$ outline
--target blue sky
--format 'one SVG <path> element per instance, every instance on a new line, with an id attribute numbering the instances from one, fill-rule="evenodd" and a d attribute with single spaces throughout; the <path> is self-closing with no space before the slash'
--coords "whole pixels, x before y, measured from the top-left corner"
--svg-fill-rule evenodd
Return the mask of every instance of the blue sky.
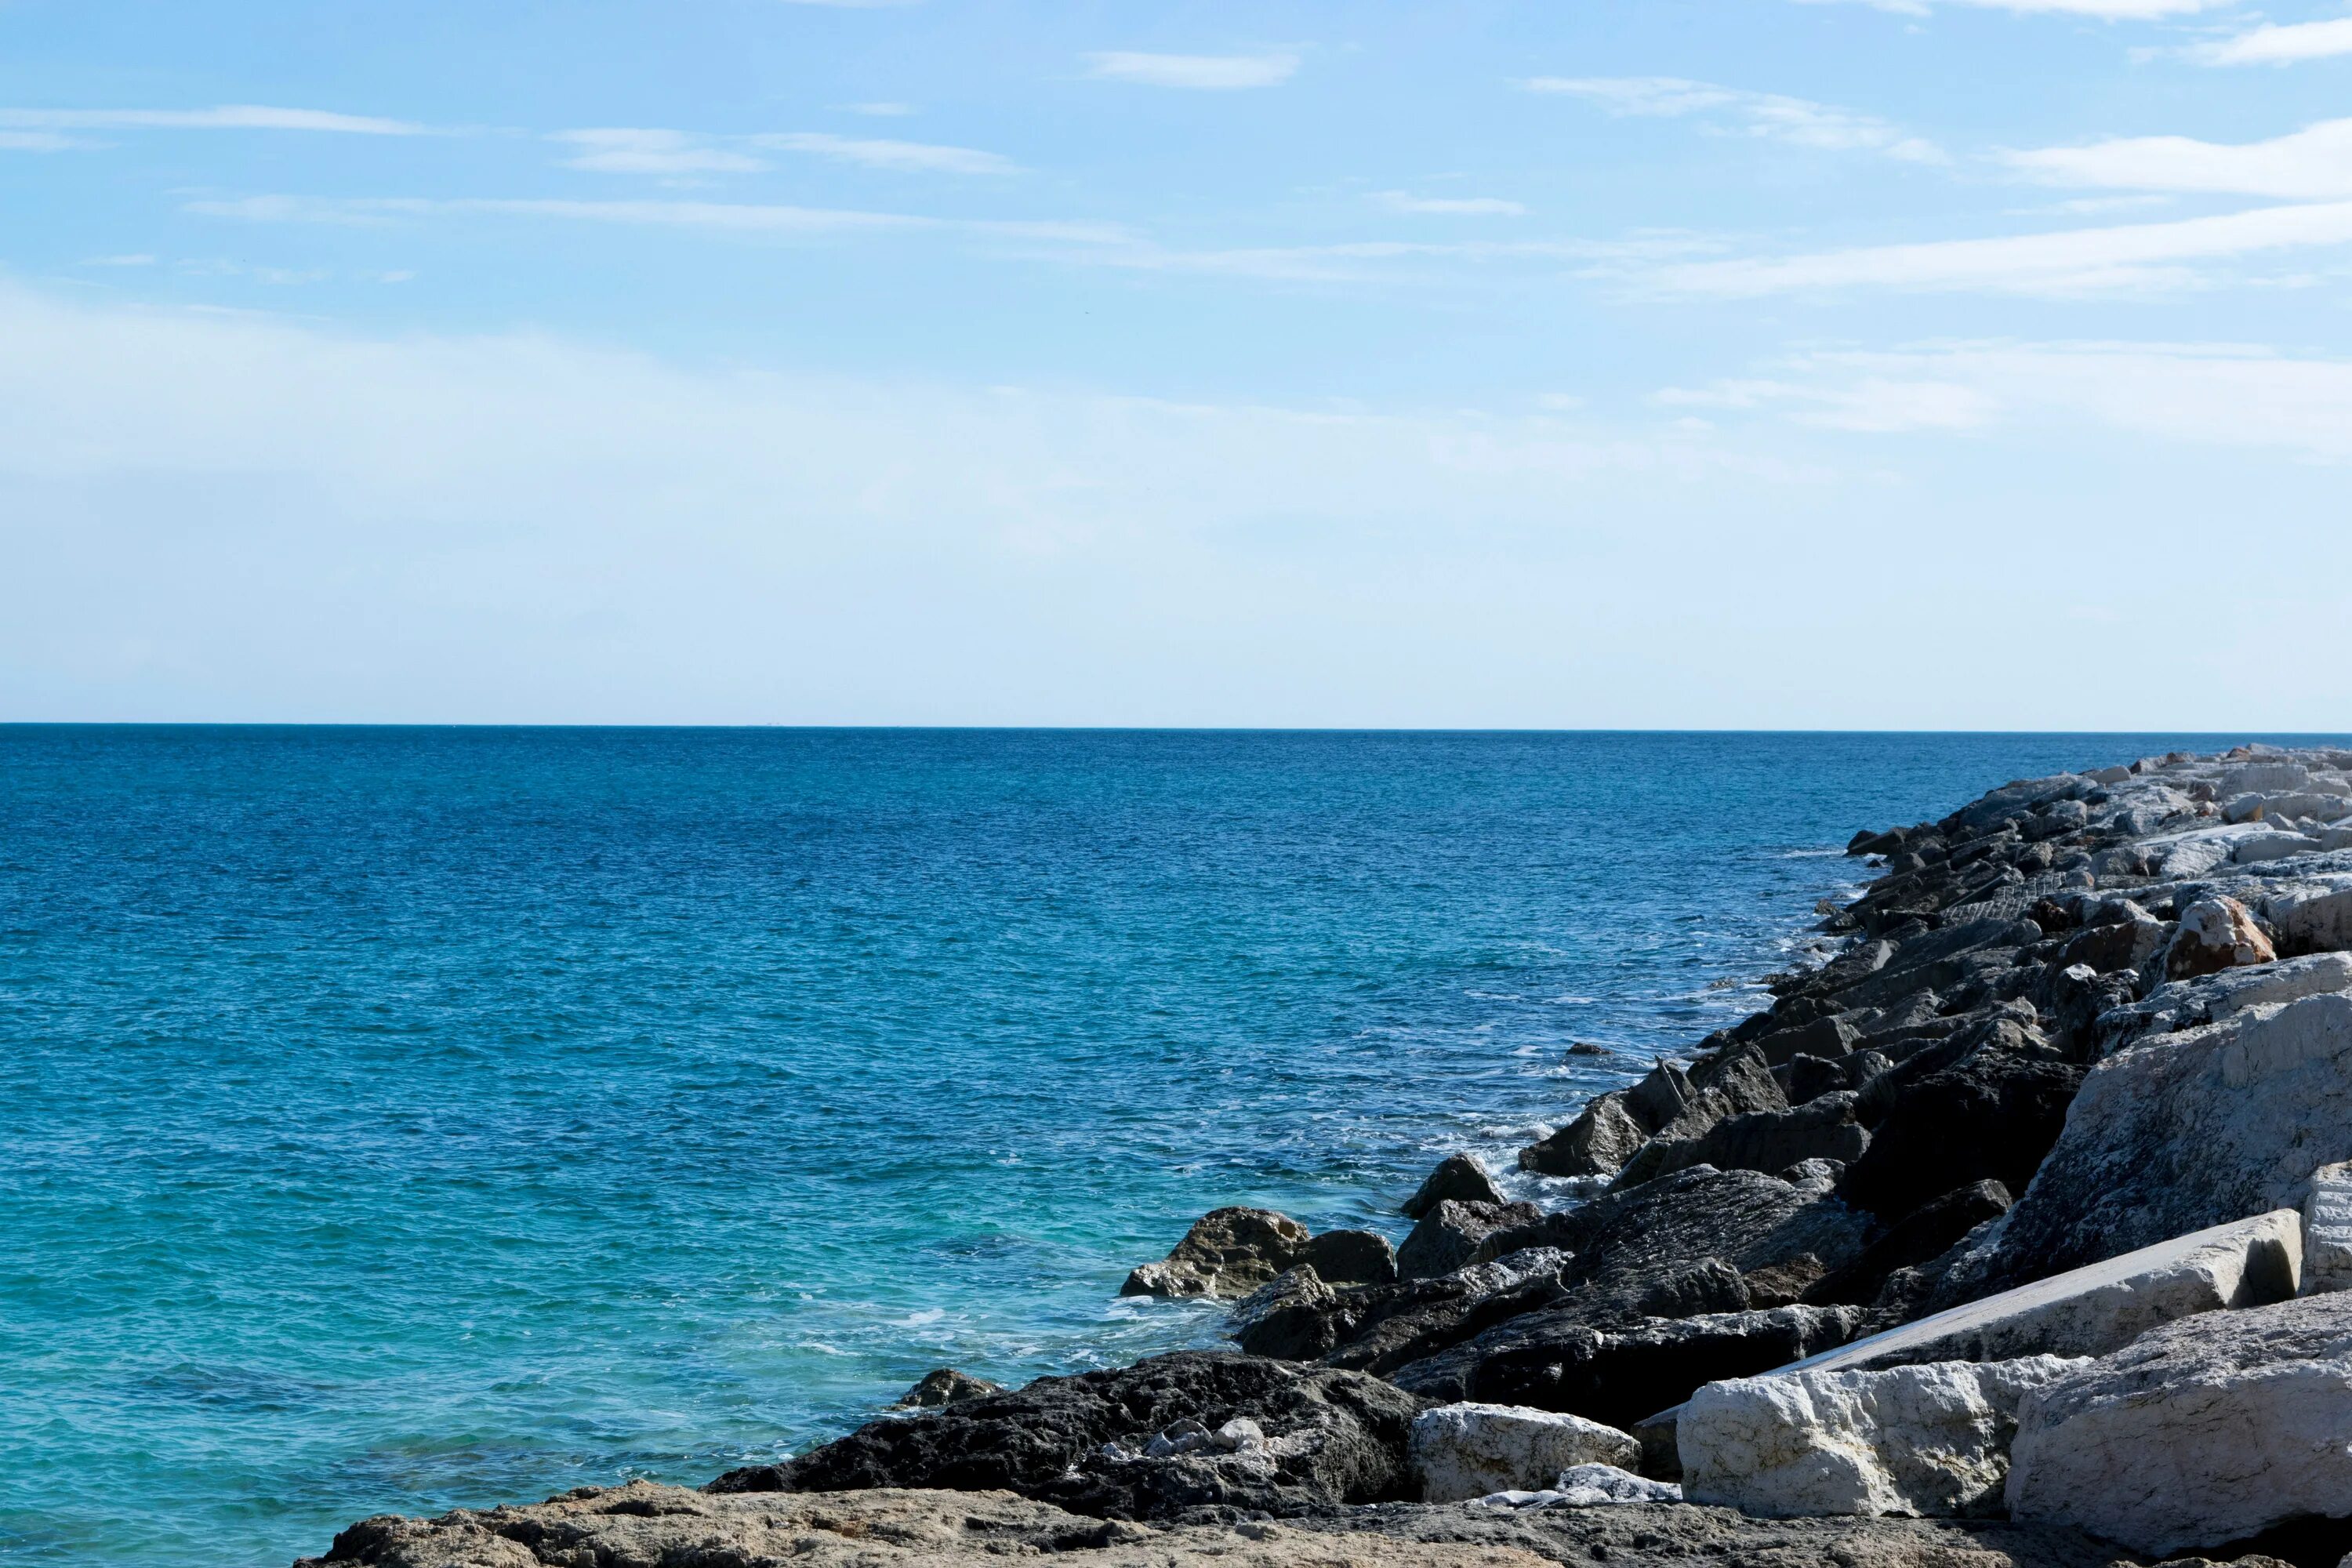
<path id="1" fill-rule="evenodd" d="M 15 567 L 0 626 L 0 717 L 662 721 L 2341 728 L 2352 693 L 2352 7 L 2139 0 L 1180 5 L 821 5 L 767 0 L 530 5 L 0 0 L 0 534 Z"/>

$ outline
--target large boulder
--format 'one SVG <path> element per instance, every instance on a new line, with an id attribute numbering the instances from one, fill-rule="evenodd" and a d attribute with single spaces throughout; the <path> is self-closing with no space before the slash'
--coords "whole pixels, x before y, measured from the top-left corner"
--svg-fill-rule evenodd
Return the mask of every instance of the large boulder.
<path id="1" fill-rule="evenodd" d="M 1848 1171 L 1841 1191 L 1849 1202 L 1891 1221 L 1958 1186 L 1980 1180 L 1998 1181 L 2012 1192 L 2023 1191 L 2061 1131 L 2084 1071 L 2033 1026 L 2004 1015 L 1919 1050 L 1864 1087 L 1857 1115 L 1872 1128 L 1870 1146 Z"/>
<path id="2" fill-rule="evenodd" d="M 1418 1220 L 1444 1200 L 1499 1205 L 1507 1201 L 1482 1163 L 1473 1154 L 1459 1152 L 1442 1162 L 1401 1208 L 1404 1216 Z"/>
<path id="3" fill-rule="evenodd" d="M 1759 1515 L 1982 1516 L 1999 1512 L 2020 1399 L 2090 1362 L 2042 1356 L 1988 1364 L 1944 1363 L 1880 1371 L 1815 1372 L 1709 1384 L 1694 1394 L 1678 1417 L 1677 1442 L 1685 1494 L 1691 1501 L 1725 1504 Z"/>
<path id="4" fill-rule="evenodd" d="M 1622 1092 L 1612 1092 L 1595 1097 L 1573 1121 L 1542 1141 L 1519 1151 L 1518 1163 L 1522 1170 L 1556 1176 L 1612 1176 L 1638 1151 L 1650 1135 L 1650 1129 L 1636 1119 Z"/>
<path id="5" fill-rule="evenodd" d="M 1242 1298 L 1300 1261 L 1310 1238 L 1307 1226 L 1273 1211 L 1237 1206 L 1215 1209 L 1195 1223 L 1164 1261 L 1141 1266 L 1130 1272 L 1119 1293 L 1123 1296 Z"/>
<path id="6" fill-rule="evenodd" d="M 1119 1370 L 1040 1379 L 1015 1392 L 952 1404 L 922 1417 L 881 1419 L 789 1461 L 732 1470 L 711 1483 L 713 1491 L 841 1491 L 891 1487 L 1012 1491 L 1085 1515 L 1129 1520 L 1183 1518 L 1198 1510 L 1239 1509 L 1283 1516 L 1317 1506 L 1400 1499 L 1408 1489 L 1404 1446 L 1419 1401 L 1390 1384 L 1364 1374 L 1228 1353 L 1181 1351 Z M 1223 1433 L 1238 1421 L 1253 1424 L 1257 1440 L 1225 1446 L 1183 1439 Z"/>
<path id="7" fill-rule="evenodd" d="M 1481 1242 L 1494 1233 L 1539 1219 L 1541 1212 L 1533 1203 L 1498 1204 L 1443 1199 L 1426 1213 L 1394 1255 L 1396 1270 L 1404 1279 L 1426 1279 L 1452 1273 L 1479 1258 Z"/>
<path id="8" fill-rule="evenodd" d="M 2196 900 L 2182 910 L 2178 930 L 2165 953 L 2165 975 L 2173 981 L 2233 969 L 2272 963 L 2279 957 L 2267 934 L 2263 931 L 2251 910 L 2237 900 L 2224 896 Z"/>
<path id="9" fill-rule="evenodd" d="M 2252 1215 L 2301 1205 L 2312 1173 L 2323 1163 L 2352 1159 L 2352 995 L 2331 994 L 2245 1011 L 2205 1028 L 2147 1038 L 2092 1068 L 2066 1119 L 2063 1132 L 2000 1229 L 1997 1247 L 1978 1269 L 1984 1290 L 2065 1270 Z"/>
<path id="10" fill-rule="evenodd" d="M 1227 1317 L 1226 1332 L 1246 1352 L 1254 1355 L 1300 1361 L 1318 1358 L 1336 1344 L 1340 1330 L 1339 1295 L 1310 1264 L 1298 1264 L 1242 1300 Z"/>
<path id="11" fill-rule="evenodd" d="M 1375 1285 L 1391 1282 L 1400 1278 L 1396 1249 L 1387 1238 L 1374 1232 L 1356 1229 L 1337 1229 L 1314 1235 L 1297 1256 L 1301 1263 L 1313 1267 L 1323 1280 L 1335 1285 Z"/>
<path id="12" fill-rule="evenodd" d="M 2041 1390 L 2021 1405 L 2005 1497 L 2015 1518 L 2074 1525 L 2155 1557 L 2217 1548 L 2296 1521 L 2352 1515 L 2352 1297 L 2339 1292 L 2238 1312 L 2207 1314 L 2172 1323 Z"/>
<path id="13" fill-rule="evenodd" d="M 1424 1411 L 1412 1421 L 1409 1439 L 1409 1461 L 1423 1501 L 1466 1501 L 1503 1490 L 1534 1490 L 1550 1487 L 1561 1471 L 1577 1465 L 1598 1464 L 1631 1467 L 1640 1463 L 1641 1444 L 1621 1430 L 1564 1413 L 1491 1404 L 1461 1403 Z"/>
<path id="14" fill-rule="evenodd" d="M 1698 1163 L 1686 1156 L 1691 1144 L 1727 1120 L 1753 1112 L 1785 1112 L 1789 1108 L 1786 1096 L 1759 1054 L 1751 1047 L 1702 1064 L 1705 1080 L 1696 1069 L 1690 1077 L 1695 1091 L 1689 1100 L 1617 1173 L 1612 1185 L 1620 1189 L 1651 1181 L 1680 1164 Z"/>
<path id="15" fill-rule="evenodd" d="M 1538 1247 L 1523 1249 L 1433 1279 L 1409 1280 L 1386 1288 L 1337 1291 L 1328 1310 L 1332 1347 L 1321 1355 L 1326 1363 L 1384 1375 L 1396 1367 L 1428 1355 L 1514 1317 L 1556 1304 L 1566 1293 L 1560 1279 L 1574 1259 L 1558 1248 Z"/>
<path id="16" fill-rule="evenodd" d="M 2352 1164 L 2338 1163 L 2323 1166 L 2315 1173 L 2303 1208 L 2301 1293 L 2308 1295 L 2352 1289 Z"/>
<path id="17" fill-rule="evenodd" d="M 1695 1138 L 1666 1144 L 1655 1164 L 1655 1174 L 1666 1174 L 1698 1163 L 1718 1168 L 1779 1172 L 1814 1158 L 1848 1163 L 1860 1159 L 1869 1146 L 1871 1134 L 1853 1120 L 1857 1095 L 1851 1089 L 1823 1094 L 1790 1110 L 1747 1112 L 1727 1117 Z"/>

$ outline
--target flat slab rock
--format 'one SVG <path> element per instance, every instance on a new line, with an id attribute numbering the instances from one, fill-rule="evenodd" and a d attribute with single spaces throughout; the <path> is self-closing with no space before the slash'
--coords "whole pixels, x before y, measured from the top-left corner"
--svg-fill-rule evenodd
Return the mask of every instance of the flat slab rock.
<path id="1" fill-rule="evenodd" d="M 1038 1379 L 1019 1391 L 957 1403 L 919 1416 L 881 1419 L 789 1461 L 733 1470 L 710 1483 L 712 1492 L 828 1492 L 885 1488 L 1013 1491 L 1080 1514 L 1123 1520 L 1171 1520 L 1218 1509 L 1281 1516 L 1316 1506 L 1404 1499 L 1411 1488 L 1405 1464 L 1408 1426 L 1422 1403 L 1395 1386 L 1363 1373 L 1223 1352 L 1179 1352 L 1112 1371 Z M 1151 1454 L 1151 1439 L 1198 1429 L 1214 1433 L 1239 1419 L 1254 1423 L 1262 1441 L 1238 1450 L 1202 1446 Z"/>
<path id="2" fill-rule="evenodd" d="M 1422 1501 L 1436 1502 L 1467 1501 L 1507 1490 L 1551 1488 L 1562 1471 L 1586 1465 L 1638 1466 L 1642 1445 L 1625 1432 L 1574 1415 L 1521 1406 L 1463 1403 L 1425 1411 L 1412 1421 L 1408 1456 Z"/>

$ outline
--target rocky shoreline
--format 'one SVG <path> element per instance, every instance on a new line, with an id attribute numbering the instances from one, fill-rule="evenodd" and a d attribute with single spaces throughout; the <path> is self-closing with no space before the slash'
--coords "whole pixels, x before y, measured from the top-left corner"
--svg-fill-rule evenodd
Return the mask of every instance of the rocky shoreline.
<path id="1" fill-rule="evenodd" d="M 1860 1568 L 2053 1568 L 2201 1560 L 2334 1565 L 2352 1545 L 2352 752 L 2244 747 L 2213 758 L 2176 755 L 2005 785 L 1937 823 L 1858 835 L 1849 848 L 1881 873 L 1850 906 L 1822 909 L 1828 962 L 1772 978 L 1773 1005 L 1591 1103 L 1518 1158 L 1576 1201 L 1514 1204 L 1470 1155 L 1447 1159 L 1402 1206 L 1417 1223 L 1403 1245 L 1244 1208 L 1206 1215 L 1167 1259 L 1138 1268 L 1128 1292 L 1230 1300 L 1234 1352 L 1188 1352 L 1008 1391 L 942 1369 L 887 1415 L 789 1461 L 733 1470 L 698 1491 L 642 1482 L 431 1521 L 368 1519 L 300 1568 L 741 1568 L 762 1563 L 924 1563 L 1051 1554 L 1102 1564 L 1840 1563 Z"/>

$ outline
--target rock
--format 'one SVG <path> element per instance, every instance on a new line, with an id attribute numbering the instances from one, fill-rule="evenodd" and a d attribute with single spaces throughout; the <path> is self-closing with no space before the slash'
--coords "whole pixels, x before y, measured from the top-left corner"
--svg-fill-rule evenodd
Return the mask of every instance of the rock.
<path id="1" fill-rule="evenodd" d="M 970 1375 L 952 1368 L 942 1367 L 929 1373 L 894 1404 L 893 1409 L 930 1409 L 962 1401 L 1005 1392 L 1003 1385 Z"/>
<path id="2" fill-rule="evenodd" d="M 2144 999 L 2107 1010 L 2097 1018 L 2091 1030 L 2097 1057 L 2111 1056 L 2150 1035 L 2179 1032 L 2221 1020 L 2252 1007 L 2299 1000 L 2305 996 L 2352 989 L 2352 953 L 2328 952 L 2287 959 L 2249 969 L 2226 969 L 2213 974 L 2162 984 Z"/>
<path id="3" fill-rule="evenodd" d="M 1809 1369 L 1835 1370 L 1950 1360 L 2000 1361 L 2045 1353 L 2076 1356 L 2106 1354 L 2155 1327 L 2189 1315 L 2277 1301 L 2294 1295 L 2300 1279 L 2302 1217 L 2291 1208 L 2200 1231 L 1953 1308 L 1852 1343 L 1815 1360 Z"/>
<path id="4" fill-rule="evenodd" d="M 1395 1280 L 1399 1276 L 1395 1249 L 1384 1237 L 1365 1230 L 1339 1229 L 1313 1236 L 1300 1256 L 1301 1261 L 1313 1267 L 1324 1280 L 1333 1285 L 1381 1284 Z"/>
<path id="5" fill-rule="evenodd" d="M 2218 897 L 2196 900 L 2182 911 L 2177 932 L 2165 953 L 2164 972 L 2168 979 L 2182 980 L 2229 969 L 2272 963 L 2278 956 L 2268 937 L 2263 932 L 2251 911 L 2234 898 Z"/>
<path id="6" fill-rule="evenodd" d="M 2314 1173 L 2303 1209 L 2301 1293 L 2307 1295 L 2352 1289 L 2352 1164 L 2338 1163 L 2322 1166 Z"/>
<path id="7" fill-rule="evenodd" d="M 2287 957 L 2352 950 L 2352 878 L 2314 879 L 2273 893 L 2263 900 L 2263 912 L 2280 952 Z"/>
<path id="8" fill-rule="evenodd" d="M 1322 1358 L 1329 1364 L 1381 1374 L 1467 1338 L 1509 1318 L 1555 1304 L 1563 1293 L 1559 1276 L 1573 1262 L 1570 1254 L 1556 1248 L 1532 1247 L 1433 1279 L 1402 1281 L 1396 1286 L 1340 1293 L 1334 1314 L 1338 1346 Z"/>
<path id="9" fill-rule="evenodd" d="M 2113 900 L 2114 913 L 2104 909 L 2061 949 L 2057 962 L 2068 965 L 2083 963 L 2100 973 L 2137 969 L 2163 946 L 2170 930 L 2130 900 Z"/>
<path id="10" fill-rule="evenodd" d="M 1800 1054 L 1829 1058 L 1849 1055 L 1862 1033 L 1846 1018 L 1832 1015 L 1798 1027 L 1780 1030 L 1766 1035 L 1754 1047 L 1768 1066 L 1780 1066 Z M 1874 972 L 1893 952 L 1894 943 L 1881 942 L 1863 944 L 1878 954 L 1879 965 L 1853 973 L 1854 980 Z M 1834 963 L 1822 973 L 1825 977 L 1838 972 Z"/>
<path id="11" fill-rule="evenodd" d="M 1889 1219 L 1907 1215 L 1946 1191 L 1979 1180 L 1998 1181 L 2013 1192 L 2023 1191 L 2061 1132 L 2084 1072 L 2036 1030 L 2002 1017 L 1980 1032 L 1967 1032 L 1912 1057 L 1873 1081 L 1864 1091 L 1859 1118 L 1871 1123 L 1871 1145 L 1849 1170 L 1840 1190 L 1849 1202 Z M 1885 1108 L 1874 1118 L 1866 1112 L 1873 1104 Z"/>
<path id="12" fill-rule="evenodd" d="M 2020 1519 L 2074 1524 L 2152 1556 L 2215 1549 L 2305 1517 L 2342 1517 L 2352 1506 L 2352 1296 L 2329 1294 L 2237 1312 L 2207 1314 L 2167 1325 L 2039 1392 L 2021 1405 L 2006 1501 Z"/>
<path id="13" fill-rule="evenodd" d="M 1499 1205 L 1507 1201 L 1487 1172 L 1473 1154 L 1459 1152 L 1442 1162 L 1401 1208 L 1407 1218 L 1421 1219 L 1440 1202 L 1449 1199 L 1465 1202 Z"/>
<path id="14" fill-rule="evenodd" d="M 1677 1440 L 1685 1496 L 1696 1502 L 1726 1504 L 1759 1516 L 1843 1515 L 1983 1516 L 1999 1511 L 2019 1402 L 2026 1394 L 2091 1362 L 2041 1356 L 1989 1364 L 1943 1363 L 1873 1372 L 1815 1372 L 1709 1384 L 1694 1394 L 1679 1416 Z"/>
<path id="15" fill-rule="evenodd" d="M 1480 1242 L 1494 1232 L 1538 1219 L 1542 1212 L 1531 1204 L 1466 1203 L 1447 1198 L 1439 1202 L 1418 1224 L 1396 1254 L 1397 1272 L 1405 1279 L 1423 1279 L 1448 1274 L 1477 1259 Z"/>
<path id="16" fill-rule="evenodd" d="M 1650 1133 L 1630 1111 L 1624 1094 L 1613 1092 L 1595 1097 L 1572 1122 L 1541 1142 L 1519 1151 L 1518 1163 L 1523 1170 L 1557 1176 L 1612 1175 L 1638 1151 Z"/>
<path id="17" fill-rule="evenodd" d="M 1487 1401 L 1567 1411 L 1623 1428 L 1681 1401 L 1703 1383 L 1753 1374 L 1803 1359 L 1851 1338 L 1863 1319 L 1859 1308 L 1790 1306 L 1675 1320 L 1646 1319 L 1601 1330 L 1572 1307 L 1524 1314 L 1434 1356 L 1400 1367 L 1390 1375 L 1400 1387 L 1431 1399 Z"/>
<path id="18" fill-rule="evenodd" d="M 2069 1112 L 2063 1135 L 2000 1228 L 1999 1251 L 1981 1270 L 1986 1289 L 2067 1269 L 2248 1215 L 2301 1205 L 2310 1175 L 2322 1163 L 2352 1159 L 2352 995 L 2331 994 L 2246 1011 L 2207 1027 L 2147 1038 L 2092 1068 Z"/>
<path id="19" fill-rule="evenodd" d="M 1179 1352 L 1118 1370 L 1039 1379 L 1019 1391 L 954 1404 L 918 1418 L 880 1420 L 786 1462 L 732 1470 L 710 1484 L 717 1493 L 846 1491 L 889 1486 L 1011 1491 L 1092 1517 L 1133 1520 L 1174 1518 L 1202 1508 L 1235 1508 L 1282 1516 L 1311 1506 L 1401 1498 L 1408 1486 L 1404 1440 L 1419 1402 L 1386 1383 L 1361 1373 L 1223 1352 Z M 1152 1441 L 1188 1421 L 1213 1434 L 1239 1416 L 1255 1422 L 1265 1440 L 1253 1450 L 1146 1452 Z"/>
<path id="20" fill-rule="evenodd" d="M 1745 1113 L 1727 1117 L 1696 1138 L 1664 1145 L 1662 1155 L 1653 1162 L 1655 1174 L 1665 1174 L 1697 1163 L 1719 1168 L 1777 1172 L 1814 1157 L 1849 1163 L 1860 1159 L 1870 1144 L 1870 1134 L 1854 1121 L 1855 1095 L 1853 1090 L 1838 1090 L 1791 1110 Z"/>
<path id="21" fill-rule="evenodd" d="M 1227 1319 L 1227 1333 L 1249 1354 L 1288 1360 L 1310 1360 L 1328 1352 L 1337 1342 L 1339 1333 L 1339 1296 L 1310 1264 L 1298 1264 L 1238 1302 Z"/>
<path id="22" fill-rule="evenodd" d="M 1750 1112 L 1776 1112 L 1788 1110 L 1788 1101 L 1759 1055 L 1750 1047 L 1709 1064 L 1709 1081 L 1699 1087 L 1693 1078 L 1695 1091 L 1688 1102 L 1618 1172 L 1612 1187 L 1631 1187 L 1667 1173 L 1670 1162 L 1681 1156 L 1692 1143 L 1728 1118 Z"/>
<path id="23" fill-rule="evenodd" d="M 610 1489 L 582 1488 L 538 1505 L 451 1512 L 433 1521 L 373 1518 L 341 1532 L 327 1557 L 303 1560 L 299 1568 L 357 1563 L 377 1568 L 741 1568 L 790 1563 L 797 1568 L 952 1568 L 979 1562 L 1049 1558 L 1076 1568 L 1544 1568 L 1547 1560 L 1508 1541 L 1412 1541 L 1382 1534 L 1297 1530 L 1250 1520 L 1156 1530 L 1088 1518 L 1000 1491 L 880 1490 L 800 1497 L 710 1495 L 640 1480 Z"/>
<path id="24" fill-rule="evenodd" d="M 2008 1212 L 2013 1203 L 2007 1188 L 1996 1181 L 1974 1182 L 1932 1201 L 1897 1222 L 1842 1270 L 1823 1278 L 1803 1292 L 1805 1300 L 1820 1304 L 1865 1304 L 1875 1299 L 1887 1278 L 1900 1268 L 1920 1266 L 1941 1255 L 1979 1226 Z"/>
<path id="25" fill-rule="evenodd" d="M 1444 1405 L 1421 1413 L 1412 1423 L 1408 1453 L 1423 1501 L 1438 1502 L 1472 1500 L 1497 1491 L 1548 1488 L 1566 1468 L 1591 1463 L 1632 1465 L 1640 1462 L 1640 1444 L 1622 1431 L 1570 1415 L 1509 1405 L 1465 1403 Z"/>
<path id="26" fill-rule="evenodd" d="M 1123 1296 L 1202 1297 L 1241 1298 L 1299 1261 L 1310 1237 L 1305 1225 L 1275 1212 L 1245 1207 L 1215 1209 L 1195 1223 L 1164 1261 L 1140 1267 L 1131 1272 L 1118 1293 Z"/>

